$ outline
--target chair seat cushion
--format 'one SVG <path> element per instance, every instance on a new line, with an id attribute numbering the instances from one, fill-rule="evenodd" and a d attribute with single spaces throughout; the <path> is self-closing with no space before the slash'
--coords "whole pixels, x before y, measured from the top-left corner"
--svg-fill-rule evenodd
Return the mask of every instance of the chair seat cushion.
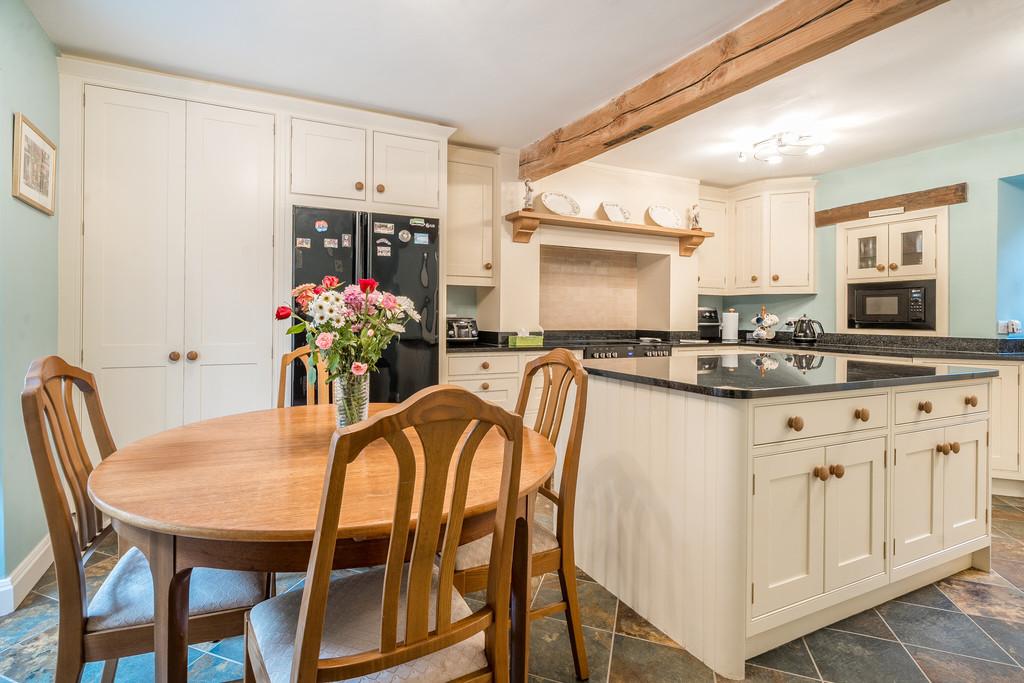
<path id="1" fill-rule="evenodd" d="M 456 554 L 456 571 L 462 571 L 489 565 L 492 541 L 492 535 L 488 535 L 459 547 Z M 535 523 L 533 527 L 532 540 L 532 550 L 534 554 L 554 549 L 559 547 L 557 539 L 553 532 L 540 523 Z"/>
<path id="2" fill-rule="evenodd" d="M 153 588 L 151 571 L 145 555 L 137 548 L 132 548 L 121 557 L 89 604 L 87 612 L 86 631 L 91 632 L 153 623 Z M 192 573 L 189 586 L 190 616 L 253 606 L 265 597 L 264 576 L 258 573 L 196 568 Z"/>
<path id="3" fill-rule="evenodd" d="M 384 567 L 376 567 L 369 570 L 333 579 L 330 585 L 320 655 L 320 659 L 346 656 L 379 649 L 384 577 Z M 289 681 L 302 592 L 295 590 L 272 598 L 254 607 L 250 613 L 250 627 L 271 681 Z M 413 680 L 427 683 L 449 681 L 487 666 L 484 632 L 480 632 L 468 639 L 434 653 L 355 680 L 382 683 Z M 452 622 L 470 616 L 472 611 L 457 590 L 452 591 Z M 436 625 L 435 613 L 438 571 L 435 566 L 430 600 L 429 629 L 433 630 Z M 404 592 L 399 603 L 397 637 L 400 642 L 404 635 L 406 602 Z"/>

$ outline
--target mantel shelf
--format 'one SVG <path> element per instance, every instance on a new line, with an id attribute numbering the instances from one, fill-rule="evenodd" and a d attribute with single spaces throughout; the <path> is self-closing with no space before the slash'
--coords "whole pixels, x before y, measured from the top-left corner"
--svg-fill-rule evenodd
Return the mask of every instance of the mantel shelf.
<path id="1" fill-rule="evenodd" d="M 672 238 L 678 239 L 680 256 L 689 257 L 704 240 L 713 236 L 713 232 L 691 229 L 677 229 L 629 223 L 624 223 L 598 219 L 567 216 L 528 210 L 519 210 L 506 215 L 505 219 L 511 222 L 513 227 L 513 241 L 519 243 L 528 243 L 541 224 L 573 228 Z"/>

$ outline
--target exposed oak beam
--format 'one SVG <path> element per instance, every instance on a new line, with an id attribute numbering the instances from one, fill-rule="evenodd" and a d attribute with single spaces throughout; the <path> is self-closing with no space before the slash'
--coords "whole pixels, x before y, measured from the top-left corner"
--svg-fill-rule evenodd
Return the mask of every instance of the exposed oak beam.
<path id="1" fill-rule="evenodd" d="M 901 208 L 905 212 L 967 202 L 967 183 L 961 183 L 941 187 L 862 202 L 819 211 L 815 212 L 815 226 L 821 227 L 868 218 L 870 212 Z"/>
<path id="2" fill-rule="evenodd" d="M 948 0 L 785 0 L 635 86 L 598 109 L 520 150 L 520 177 L 536 180 L 581 162 L 678 120 L 943 3 Z"/>

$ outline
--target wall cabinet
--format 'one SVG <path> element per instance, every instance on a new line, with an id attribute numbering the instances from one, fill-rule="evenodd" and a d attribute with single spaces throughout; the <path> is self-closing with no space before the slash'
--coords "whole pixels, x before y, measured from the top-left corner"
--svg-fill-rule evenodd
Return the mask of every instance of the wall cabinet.
<path id="1" fill-rule="evenodd" d="M 440 172 L 440 146 L 437 141 L 375 131 L 373 135 L 373 201 L 392 204 L 435 208 L 439 206 Z"/>
<path id="2" fill-rule="evenodd" d="M 303 120 L 293 118 L 291 130 L 291 189 L 293 193 L 362 200 L 366 199 L 366 131 L 359 128 Z"/>
<path id="3" fill-rule="evenodd" d="M 724 200 L 703 198 L 699 200 L 702 229 L 716 233 L 714 238 L 705 241 L 697 251 L 698 267 L 698 284 L 701 292 L 708 294 L 725 294 L 731 287 L 732 270 L 730 266 L 733 256 L 732 224 L 728 214 L 728 203 Z"/>
<path id="4" fill-rule="evenodd" d="M 763 287 L 762 242 L 762 201 L 760 196 L 737 201 L 735 205 L 735 223 L 734 227 L 735 243 L 734 255 L 735 261 L 733 286 L 736 291 L 747 290 L 760 291 Z"/>
<path id="5" fill-rule="evenodd" d="M 856 280 L 896 278 L 921 278 L 934 277 L 937 271 L 936 252 L 936 218 L 929 217 L 920 219 L 867 226 L 846 230 L 847 280 Z"/>
<path id="6" fill-rule="evenodd" d="M 498 179 L 498 156 L 492 153 L 455 147 L 450 147 L 448 157 L 447 266 L 448 284 L 479 286 L 492 286 L 494 282 L 495 226 L 500 219 L 496 213 L 500 204 L 497 194 Z"/>
<path id="7" fill-rule="evenodd" d="M 811 287 L 812 236 L 810 196 L 810 192 L 774 193 L 769 195 L 768 249 L 769 255 L 769 279 L 767 284 L 770 289 Z"/>

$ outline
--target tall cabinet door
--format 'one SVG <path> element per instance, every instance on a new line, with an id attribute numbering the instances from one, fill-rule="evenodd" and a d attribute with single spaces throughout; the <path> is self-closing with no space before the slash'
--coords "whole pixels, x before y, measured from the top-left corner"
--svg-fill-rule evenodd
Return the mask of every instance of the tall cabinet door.
<path id="1" fill-rule="evenodd" d="M 825 452 L 823 447 L 754 458 L 754 490 L 752 515 L 753 559 L 752 567 L 753 589 L 752 615 L 758 616 L 795 603 L 823 592 L 823 534 L 825 495 L 825 483 L 812 474 L 814 468 L 825 466 Z"/>
<path id="2" fill-rule="evenodd" d="M 762 241 L 763 201 L 760 196 L 737 201 L 735 205 L 735 227 L 734 231 L 735 257 L 734 288 L 738 290 L 749 289 L 760 289 L 762 285 Z"/>
<path id="3" fill-rule="evenodd" d="M 961 542 L 980 537 L 986 533 L 985 513 L 987 508 L 988 480 L 987 446 L 986 441 L 987 425 L 986 421 L 946 427 L 945 441 L 952 445 L 952 451 L 944 457 L 944 547 L 951 547 Z"/>
<path id="4" fill-rule="evenodd" d="M 697 252 L 700 292 L 721 293 L 727 290 L 730 280 L 730 270 L 728 266 L 731 255 L 726 202 L 708 199 L 700 199 L 701 228 L 715 233 L 714 237 L 704 242 Z"/>
<path id="5" fill-rule="evenodd" d="M 895 537 L 894 564 L 899 566 L 943 549 L 943 460 L 944 456 L 936 450 L 938 445 L 945 443 L 945 431 L 940 428 L 897 435 L 895 439 L 893 499 L 893 508 Z"/>
<path id="6" fill-rule="evenodd" d="M 495 177 L 495 166 L 474 163 L 468 160 L 451 158 L 448 164 L 448 211 L 447 270 L 449 276 L 479 278 L 490 284 L 493 278 L 493 204 Z"/>
<path id="7" fill-rule="evenodd" d="M 811 257 L 810 192 L 795 192 L 794 193 L 772 194 L 769 200 L 769 268 L 770 272 L 769 287 L 806 287 L 811 284 L 810 267 Z"/>
<path id="8" fill-rule="evenodd" d="M 831 476 L 826 485 L 825 530 L 825 590 L 829 591 L 884 572 L 885 514 L 885 438 L 876 439 L 826 447 L 826 460 Z"/>
<path id="9" fill-rule="evenodd" d="M 185 154 L 185 103 L 179 100 L 87 85 L 85 97 L 83 332 L 84 365 L 97 375 L 108 421 L 119 443 L 126 443 L 182 423 L 183 365 Z M 171 353 L 181 354 L 181 360 L 172 361 Z"/>
<path id="10" fill-rule="evenodd" d="M 271 381 L 273 282 L 273 207 L 274 121 L 272 115 L 189 102 L 187 106 L 187 152 L 185 320 L 185 422 L 270 407 Z"/>

